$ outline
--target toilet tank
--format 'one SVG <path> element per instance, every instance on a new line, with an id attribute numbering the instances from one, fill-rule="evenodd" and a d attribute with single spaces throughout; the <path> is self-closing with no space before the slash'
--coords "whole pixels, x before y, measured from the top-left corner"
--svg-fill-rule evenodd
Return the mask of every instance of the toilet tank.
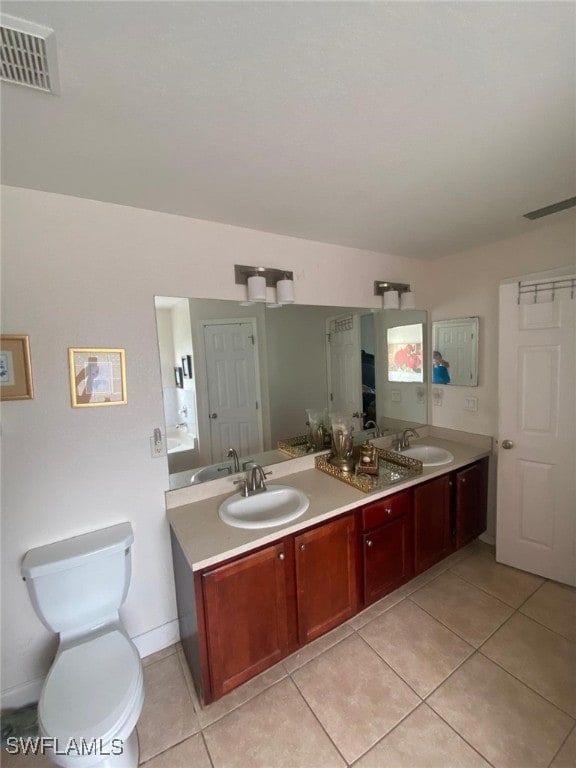
<path id="1" fill-rule="evenodd" d="M 32 604 L 44 624 L 53 631 L 67 636 L 86 632 L 117 619 L 119 609 L 127 595 L 131 572 L 131 546 L 133 542 L 133 531 L 129 522 L 116 525 L 29 550 L 24 557 L 21 568 L 22 575 L 26 581 Z"/>

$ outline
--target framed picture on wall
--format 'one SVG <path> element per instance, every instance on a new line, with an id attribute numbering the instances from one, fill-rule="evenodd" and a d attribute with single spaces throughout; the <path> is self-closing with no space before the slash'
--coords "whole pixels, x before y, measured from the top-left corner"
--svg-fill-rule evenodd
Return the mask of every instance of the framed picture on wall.
<path id="1" fill-rule="evenodd" d="M 125 360 L 125 349 L 107 348 L 69 348 L 69 363 L 70 383 L 72 407 L 86 407 L 116 405 L 122 405 L 127 403 Z"/>
<path id="2" fill-rule="evenodd" d="M 183 375 L 187 378 L 192 378 L 192 360 L 191 355 L 186 355 L 181 358 L 182 362 Z"/>
<path id="3" fill-rule="evenodd" d="M 0 401 L 27 399 L 33 399 L 33 389 L 29 341 L 29 337 L 24 335 L 1 334 L 0 339 Z"/>
<path id="4" fill-rule="evenodd" d="M 174 371 L 176 387 L 181 388 L 183 388 L 183 368 L 180 366 L 174 367 Z"/>

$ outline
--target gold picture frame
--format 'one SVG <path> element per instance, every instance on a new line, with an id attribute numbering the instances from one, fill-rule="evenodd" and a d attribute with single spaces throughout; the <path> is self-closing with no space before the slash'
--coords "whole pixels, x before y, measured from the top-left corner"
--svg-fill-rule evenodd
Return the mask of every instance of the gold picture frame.
<path id="1" fill-rule="evenodd" d="M 0 334 L 0 401 L 33 399 L 33 387 L 29 339 L 29 335 Z"/>
<path id="2" fill-rule="evenodd" d="M 69 348 L 69 364 L 71 399 L 73 408 L 119 405 L 127 404 L 125 360 L 125 350 L 117 348 Z"/>

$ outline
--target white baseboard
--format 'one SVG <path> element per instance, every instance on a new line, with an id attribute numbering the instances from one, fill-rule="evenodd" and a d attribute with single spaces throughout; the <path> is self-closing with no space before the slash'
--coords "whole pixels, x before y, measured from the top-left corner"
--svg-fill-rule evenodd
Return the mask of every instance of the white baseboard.
<path id="1" fill-rule="evenodd" d="M 156 652 L 177 643 L 180 639 L 178 619 L 172 621 L 148 631 L 138 636 L 132 638 L 140 654 L 142 659 Z"/>
<path id="2" fill-rule="evenodd" d="M 178 621 L 174 620 L 166 624 L 148 631 L 132 639 L 142 658 L 177 643 L 180 639 Z M 1 698 L 1 710 L 20 708 L 39 700 L 44 678 L 42 677 L 2 691 Z"/>
<path id="3" fill-rule="evenodd" d="M 1 707 L 2 711 L 9 709 L 16 709 L 38 702 L 44 680 L 43 677 L 2 691 L 1 698 Z"/>

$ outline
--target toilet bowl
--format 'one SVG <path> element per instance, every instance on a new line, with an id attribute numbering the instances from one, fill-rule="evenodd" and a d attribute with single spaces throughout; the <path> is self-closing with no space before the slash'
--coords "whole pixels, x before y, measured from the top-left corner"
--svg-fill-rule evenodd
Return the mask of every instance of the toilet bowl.
<path id="1" fill-rule="evenodd" d="M 43 749 L 55 765 L 64 766 L 111 768 L 136 768 L 140 756 L 135 726 L 143 706 L 144 694 L 142 665 L 138 651 L 121 624 L 118 611 L 126 596 L 130 580 L 132 529 L 128 522 L 31 550 L 25 556 L 21 567 L 33 606 L 45 625 L 60 635 L 58 651 L 43 686 L 38 707 L 38 720 Z"/>

